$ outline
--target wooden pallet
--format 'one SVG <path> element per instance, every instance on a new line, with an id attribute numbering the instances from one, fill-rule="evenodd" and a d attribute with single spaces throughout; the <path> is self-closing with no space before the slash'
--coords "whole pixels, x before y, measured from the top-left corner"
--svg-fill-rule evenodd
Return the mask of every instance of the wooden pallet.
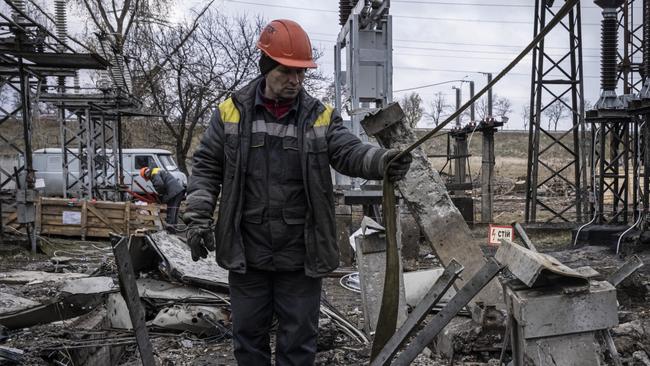
<path id="1" fill-rule="evenodd" d="M 131 202 L 119 202 L 69 199 L 40 197 L 36 205 L 36 231 L 38 235 L 49 235 L 73 237 L 81 237 L 84 241 L 86 237 L 103 238 L 108 238 L 111 232 L 124 235 L 130 234 L 139 229 L 161 230 L 166 206 L 157 204 L 137 205 Z M 16 212 L 3 212 L 3 222 L 5 226 L 17 227 Z"/>

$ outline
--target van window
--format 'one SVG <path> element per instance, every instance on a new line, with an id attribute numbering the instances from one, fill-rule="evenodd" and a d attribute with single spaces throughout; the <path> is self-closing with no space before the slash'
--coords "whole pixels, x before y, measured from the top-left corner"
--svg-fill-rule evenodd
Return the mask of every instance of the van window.
<path id="1" fill-rule="evenodd" d="M 168 154 L 162 154 L 157 156 L 159 158 L 161 163 L 166 170 L 171 171 L 176 170 L 178 169 L 176 164 L 172 157 L 172 155 Z"/>
<path id="2" fill-rule="evenodd" d="M 158 167 L 158 166 L 153 156 L 149 155 L 137 155 L 134 157 L 135 165 L 135 169 L 138 170 L 144 167 L 154 168 Z"/>

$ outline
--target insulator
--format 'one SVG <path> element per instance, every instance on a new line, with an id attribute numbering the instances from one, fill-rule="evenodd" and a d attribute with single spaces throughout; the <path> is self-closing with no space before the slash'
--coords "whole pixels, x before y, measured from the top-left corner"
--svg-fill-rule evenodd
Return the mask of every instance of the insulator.
<path id="1" fill-rule="evenodd" d="M 54 6 L 55 10 L 56 33 L 57 37 L 65 44 L 67 43 L 67 38 L 68 34 L 67 29 L 67 12 L 65 0 L 55 0 Z"/>
<path id="2" fill-rule="evenodd" d="M 10 1 L 15 7 L 17 9 L 24 13 L 28 12 L 27 11 L 26 4 L 25 0 L 10 0 Z M 17 21 L 22 22 L 26 20 L 17 12 L 17 11 L 13 11 L 14 20 Z"/>
<path id="3" fill-rule="evenodd" d="M 359 1 L 360 0 L 340 0 L 339 5 L 339 24 L 342 26 L 346 23 L 348 19 L 352 12 L 352 10 L 356 5 Z"/>
<path id="4" fill-rule="evenodd" d="M 80 91 L 80 81 L 79 74 L 78 70 L 75 70 L 75 74 L 73 80 L 73 85 L 75 94 L 78 94 Z"/>
<path id="5" fill-rule="evenodd" d="M 617 28 L 618 26 L 617 16 L 615 11 L 604 11 L 603 15 L 601 33 L 601 86 L 602 90 L 606 90 L 615 91 L 617 83 L 617 58 L 618 36 Z"/>
<path id="6" fill-rule="evenodd" d="M 352 7 L 350 3 L 350 0 L 340 0 L 339 9 L 339 24 L 342 26 L 346 23 L 348 18 L 351 13 Z"/>

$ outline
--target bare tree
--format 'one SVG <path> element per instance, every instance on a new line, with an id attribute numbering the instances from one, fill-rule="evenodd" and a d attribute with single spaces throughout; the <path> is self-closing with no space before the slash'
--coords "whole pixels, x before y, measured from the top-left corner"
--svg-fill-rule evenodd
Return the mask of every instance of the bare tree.
<path id="1" fill-rule="evenodd" d="M 508 98 L 504 97 L 499 97 L 495 95 L 494 102 L 493 112 L 495 117 L 499 117 L 502 119 L 509 116 L 512 111 L 512 102 Z"/>
<path id="2" fill-rule="evenodd" d="M 526 105 L 522 107 L 521 114 L 523 122 L 523 126 L 524 130 L 526 130 L 530 121 L 530 106 Z"/>
<path id="3" fill-rule="evenodd" d="M 157 23 L 166 23 L 166 15 L 172 0 L 75 0 L 75 2 L 85 13 L 88 19 L 90 19 L 95 29 L 110 36 L 112 44 L 117 54 L 123 55 L 125 46 L 129 44 L 131 35 L 135 33 L 134 29 L 143 24 L 154 22 Z"/>
<path id="4" fill-rule="evenodd" d="M 200 22 L 192 24 L 182 24 L 176 27 L 163 27 L 150 23 L 138 35 L 139 52 L 134 58 L 136 74 L 134 88 L 142 99 L 147 107 L 161 116 L 157 121 L 165 128 L 154 136 L 157 146 L 168 146 L 174 150 L 181 170 L 187 172 L 186 161 L 193 141 L 198 134 L 197 127 L 207 125 L 212 111 L 217 105 L 234 91 L 258 75 L 257 60 L 259 55 L 255 45 L 255 41 L 263 25 L 263 19 L 250 19 L 245 16 L 234 18 L 229 18 L 209 9 Z"/>
<path id="5" fill-rule="evenodd" d="M 487 98 L 487 96 L 482 97 L 477 101 L 475 105 L 476 116 L 480 121 L 488 117 L 501 117 L 499 118 L 508 117 L 512 112 L 512 102 L 508 98 L 504 97 L 500 97 L 498 94 L 494 93 L 493 96 L 492 116 L 489 115 L 489 108 Z"/>
<path id="6" fill-rule="evenodd" d="M 450 107 L 450 105 L 446 103 L 445 95 L 441 92 L 439 92 L 434 95 L 434 99 L 429 104 L 430 111 L 425 113 L 425 115 L 432 119 L 435 126 L 437 126 L 441 121 L 441 117 L 446 114 Z"/>
<path id="7" fill-rule="evenodd" d="M 399 103 L 406 116 L 406 121 L 411 128 L 415 128 L 418 122 L 422 117 L 424 110 L 422 106 L 422 99 L 418 93 L 414 92 L 413 93 L 405 95 L 400 99 Z"/>
<path id="8" fill-rule="evenodd" d="M 483 120 L 488 117 L 489 113 L 488 112 L 489 110 L 487 101 L 487 97 L 481 97 L 475 104 L 475 110 L 476 116 L 479 120 Z"/>
<path id="9" fill-rule="evenodd" d="M 546 108 L 547 109 L 543 112 L 548 119 L 548 129 L 550 130 L 552 125 L 555 131 L 557 131 L 557 126 L 560 120 L 568 116 L 568 113 L 570 109 L 565 98 L 560 98 L 562 99 L 558 99 Z"/>

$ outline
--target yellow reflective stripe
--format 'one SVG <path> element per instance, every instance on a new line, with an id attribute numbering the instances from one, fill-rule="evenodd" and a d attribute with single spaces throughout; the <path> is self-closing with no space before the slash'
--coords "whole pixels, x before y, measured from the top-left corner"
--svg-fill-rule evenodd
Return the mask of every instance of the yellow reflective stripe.
<path id="1" fill-rule="evenodd" d="M 334 109 L 334 108 L 328 105 L 325 105 L 325 109 L 318 117 L 315 122 L 313 126 L 316 127 L 320 127 L 327 126 L 330 124 L 332 113 Z"/>
<path id="2" fill-rule="evenodd" d="M 152 171 L 152 175 L 155 175 L 159 173 L 160 169 L 161 168 L 153 168 Z"/>
<path id="3" fill-rule="evenodd" d="M 231 97 L 222 102 L 219 106 L 220 115 L 222 122 L 227 123 L 240 123 L 240 114 L 233 101 Z"/>

